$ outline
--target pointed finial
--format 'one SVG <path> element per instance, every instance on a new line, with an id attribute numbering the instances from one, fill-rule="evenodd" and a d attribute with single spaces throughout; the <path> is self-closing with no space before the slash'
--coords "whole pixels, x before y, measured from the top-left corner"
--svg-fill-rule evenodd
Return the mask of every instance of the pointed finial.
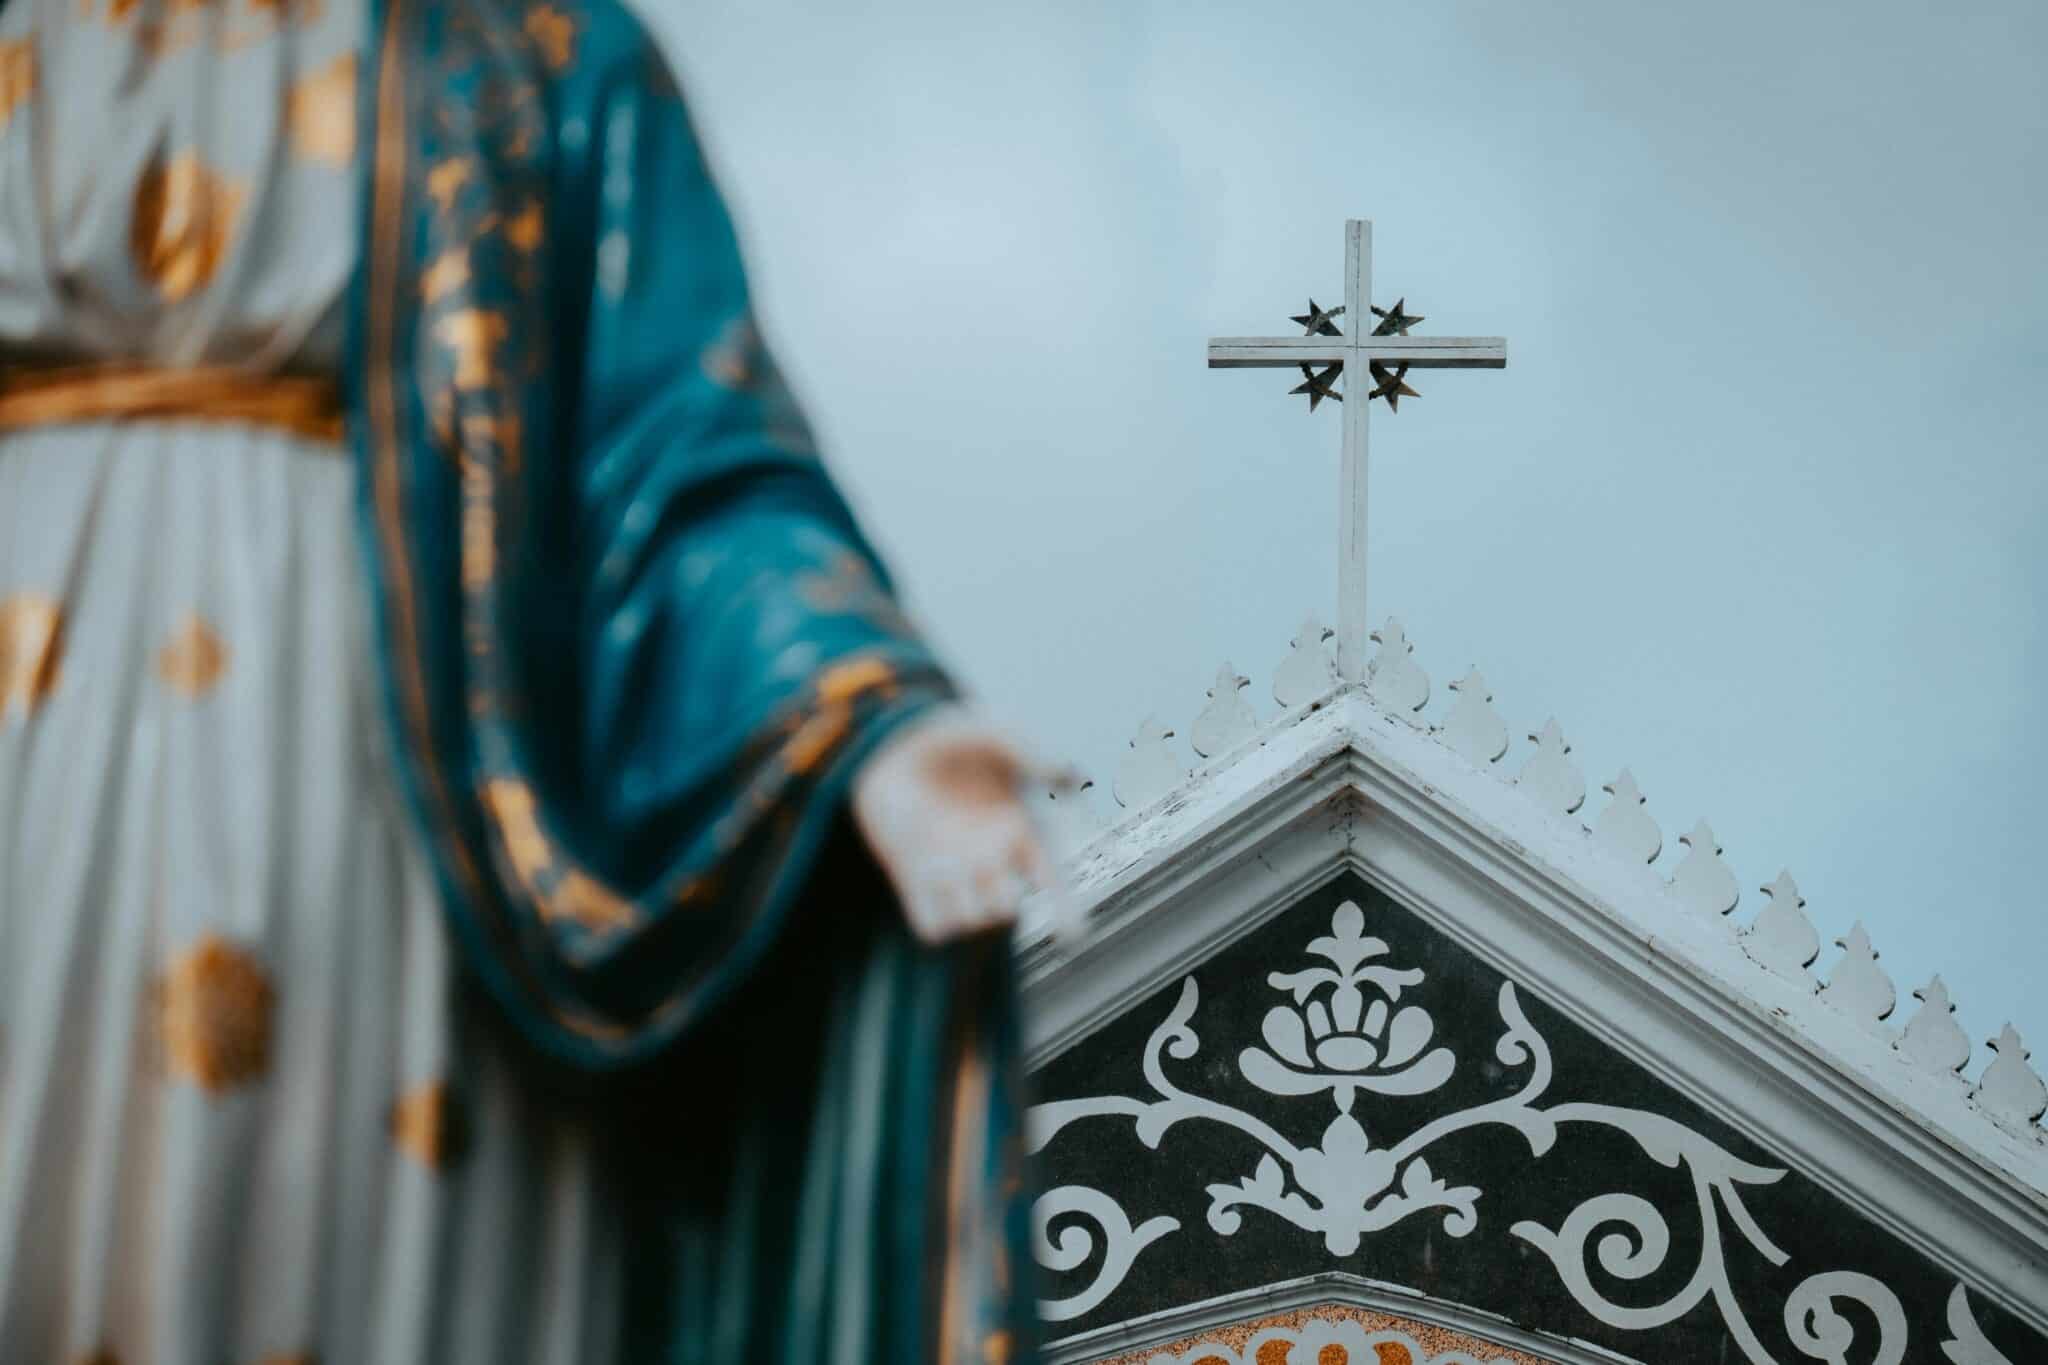
<path id="1" fill-rule="evenodd" d="M 1646 801 L 1629 770 L 1623 769 L 1614 781 L 1602 787 L 1613 798 L 1588 831 L 1596 844 L 1631 866 L 1645 866 L 1654 860 L 1662 848 L 1661 830 L 1645 810 Z"/>
<path id="2" fill-rule="evenodd" d="M 1845 954 L 1834 966 L 1821 992 L 1823 1001 L 1853 1018 L 1872 1032 L 1885 1033 L 1882 1022 L 1896 1007 L 1896 991 L 1890 976 L 1877 965 L 1878 954 L 1861 922 L 1857 921 L 1845 936 L 1835 941 Z"/>
<path id="3" fill-rule="evenodd" d="M 1894 1045 L 1897 1050 L 1928 1069 L 1946 1073 L 1959 1072 L 1968 1062 L 1971 1049 L 1967 1036 L 1953 1019 L 1954 1006 L 1940 977 L 1936 975 L 1922 988 L 1912 993 L 1922 1004 L 1907 1022 L 1902 1035 Z"/>
<path id="4" fill-rule="evenodd" d="M 1340 676 L 1334 659 L 1324 644 L 1335 634 L 1312 616 L 1307 618 L 1292 641 L 1290 652 L 1275 671 L 1272 691 L 1276 702 L 1285 709 L 1310 703 L 1323 696 L 1336 686 Z"/>
<path id="5" fill-rule="evenodd" d="M 1090 795 L 1095 784 L 1076 770 L 1071 768 L 1045 776 L 1038 784 L 1032 809 L 1055 859 L 1063 859 L 1093 840 L 1102 831 L 1103 823 Z"/>
<path id="6" fill-rule="evenodd" d="M 1421 723 L 1416 715 L 1427 702 L 1430 689 L 1429 678 L 1412 659 L 1413 646 L 1408 640 L 1398 619 L 1390 617 L 1383 627 L 1368 637 L 1379 645 L 1367 673 L 1367 692 L 1372 701 L 1395 717 L 1418 727 Z"/>
<path id="7" fill-rule="evenodd" d="M 1166 743 L 1175 733 L 1166 729 L 1152 716 L 1143 722 L 1120 762 L 1112 784 L 1113 794 L 1118 803 L 1127 809 L 1138 809 L 1152 804 L 1182 782 L 1188 774 Z"/>
<path id="8" fill-rule="evenodd" d="M 1807 968 L 1818 956 L 1821 947 L 1817 933 L 1803 910 L 1804 901 L 1788 871 L 1781 871 L 1777 880 L 1762 889 L 1770 899 L 1747 928 L 1741 930 L 1741 941 L 1746 954 L 1768 970 L 1811 991 L 1818 985 Z"/>
<path id="9" fill-rule="evenodd" d="M 1492 697 L 1481 674 L 1474 666 L 1461 680 L 1449 684 L 1459 697 L 1436 732 L 1445 744 L 1482 771 L 1486 770 L 1505 753 L 1509 743 L 1509 735 L 1505 724 L 1490 705 Z"/>
<path id="10" fill-rule="evenodd" d="M 1552 716 L 1539 732 L 1528 737 L 1537 748 L 1515 779 L 1515 784 L 1545 809 L 1559 816 L 1569 816 L 1580 808 L 1585 798 L 1585 778 L 1577 765 L 1569 760 L 1570 748 L 1557 721 Z"/>
<path id="11" fill-rule="evenodd" d="M 1988 1043 L 1996 1055 L 1970 1096 L 1983 1110 L 2002 1122 L 2019 1127 L 2029 1126 L 2048 1109 L 2048 1090 L 2039 1074 L 2028 1064 L 2029 1052 L 2011 1023 L 2007 1021 L 1998 1037 Z"/>
<path id="12" fill-rule="evenodd" d="M 1688 851 L 1674 869 L 1670 884 L 1670 893 L 1684 911 L 1711 921 L 1725 929 L 1733 929 L 1727 916 L 1739 902 L 1739 883 L 1722 857 L 1723 850 L 1706 820 L 1702 818 L 1679 841 Z"/>
<path id="13" fill-rule="evenodd" d="M 1248 740 L 1257 732 L 1257 718 L 1249 703 L 1240 693 L 1250 683 L 1227 662 L 1221 668 L 1208 695 L 1209 701 L 1191 727 L 1190 741 L 1196 752 L 1206 758 L 1227 752 Z"/>

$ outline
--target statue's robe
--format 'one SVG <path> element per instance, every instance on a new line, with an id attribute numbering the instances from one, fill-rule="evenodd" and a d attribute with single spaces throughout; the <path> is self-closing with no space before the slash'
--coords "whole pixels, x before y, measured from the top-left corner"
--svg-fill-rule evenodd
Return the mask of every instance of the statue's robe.
<path id="1" fill-rule="evenodd" d="M 513 0 L 382 0 L 361 88 L 364 254 L 353 292 L 348 405 L 393 746 L 467 964 L 540 1073 L 579 1077 L 629 1120 L 616 1166 L 633 1218 L 629 1358 L 656 1360 L 1015 1360 L 1030 1351 L 1014 984 L 1001 936 L 935 950 L 918 946 L 845 822 L 850 775 L 893 729 L 950 693 L 947 681 L 894 606 L 882 567 L 854 524 L 753 325 L 733 232 L 672 81 L 647 34 L 612 0 L 526 5 Z"/>

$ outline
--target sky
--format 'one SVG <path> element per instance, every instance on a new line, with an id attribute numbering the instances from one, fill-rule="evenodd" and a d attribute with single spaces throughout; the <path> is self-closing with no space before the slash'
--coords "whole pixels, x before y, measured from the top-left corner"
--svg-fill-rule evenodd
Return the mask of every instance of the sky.
<path id="1" fill-rule="evenodd" d="M 1424 333 L 1505 335 L 1506 370 L 1412 374 L 1424 397 L 1373 415 L 1369 587 L 1372 620 L 1400 617 L 1444 709 L 1449 681 L 1479 666 L 1525 760 L 1528 734 L 1555 714 L 1594 788 L 1629 767 L 1665 832 L 1667 873 L 1696 818 L 1708 818 L 1746 892 L 1735 918 L 1747 922 L 1780 868 L 1791 870 L 1827 943 L 1862 920 L 1902 996 L 1939 970 L 1978 1049 L 2009 1017 L 2048 1060 L 2048 902 L 2039 868 L 2048 726 L 2039 697 L 2048 652 L 2048 8 L 2033 0 L 1963 5 L 1557 0 L 1300 6 L 1193 3 L 649 0 L 737 215 L 765 328 L 914 610 L 978 701 L 1040 753 L 1107 781 L 1138 722 L 1152 712 L 1184 734 L 1226 659 L 1265 718 L 1272 673 L 1305 613 L 1334 616 L 1339 410 L 1308 412 L 1278 372 L 1206 370 L 1209 335 L 1285 334 L 1309 297 L 1341 303 L 1343 220 L 1373 219 L 1377 302 L 1405 296 Z"/>

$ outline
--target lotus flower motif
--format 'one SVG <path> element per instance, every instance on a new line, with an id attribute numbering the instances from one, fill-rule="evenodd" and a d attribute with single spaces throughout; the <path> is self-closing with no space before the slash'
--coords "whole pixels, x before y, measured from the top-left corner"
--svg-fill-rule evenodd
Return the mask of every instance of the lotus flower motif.
<path id="1" fill-rule="evenodd" d="M 1390 950 L 1383 940 L 1365 935 L 1363 911 L 1348 900 L 1334 911 L 1331 934 L 1313 939 L 1307 950 L 1332 964 L 1269 976 L 1269 985 L 1292 994 L 1293 1005 L 1275 1005 L 1260 1024 L 1266 1048 L 1247 1047 L 1239 1057 L 1240 1072 L 1252 1083 L 1273 1094 L 1298 1095 L 1330 1090 L 1340 1110 L 1348 1113 L 1357 1090 L 1388 1094 L 1419 1094 L 1438 1088 L 1449 1078 L 1456 1062 L 1448 1048 L 1427 1051 L 1435 1027 L 1427 1011 L 1413 1005 L 1395 1009 L 1402 991 L 1424 979 L 1421 969 L 1399 969 L 1371 963 Z"/>

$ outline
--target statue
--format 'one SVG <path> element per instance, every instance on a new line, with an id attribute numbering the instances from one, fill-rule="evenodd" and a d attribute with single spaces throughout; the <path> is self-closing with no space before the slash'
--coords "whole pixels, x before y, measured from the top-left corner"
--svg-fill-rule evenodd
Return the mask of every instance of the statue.
<path id="1" fill-rule="evenodd" d="M 615 0 L 7 0 L 0 4 L 0 1357 L 99 1362 L 1020 1361 L 1032 1354 L 1016 998 L 1004 928 L 1046 861 L 1019 798 L 1020 759 L 962 707 L 828 476 L 753 321 L 732 229 L 657 48 Z"/>

